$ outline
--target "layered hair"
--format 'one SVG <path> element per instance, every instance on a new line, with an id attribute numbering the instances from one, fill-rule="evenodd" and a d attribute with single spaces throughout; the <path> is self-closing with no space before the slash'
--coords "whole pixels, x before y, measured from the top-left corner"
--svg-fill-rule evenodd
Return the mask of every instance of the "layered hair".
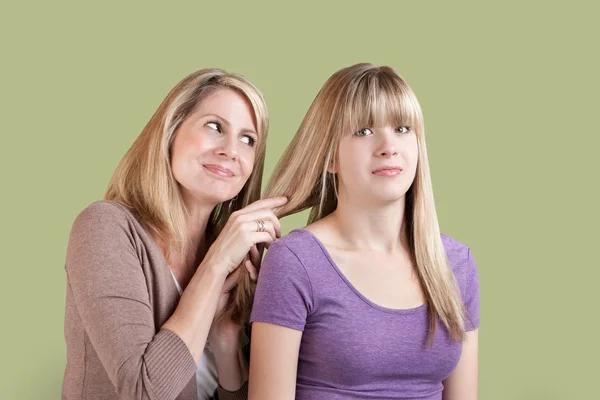
<path id="1" fill-rule="evenodd" d="M 218 69 L 204 69 L 192 73 L 177 84 L 165 98 L 141 133 L 120 161 L 110 181 L 104 199 L 118 202 L 131 209 L 144 224 L 162 241 L 166 248 L 167 256 L 173 252 L 186 252 L 189 215 L 183 200 L 180 186 L 174 177 L 171 167 L 171 148 L 177 130 L 202 101 L 217 90 L 224 88 L 235 90 L 248 100 L 253 110 L 257 133 L 260 139 L 257 144 L 252 173 L 237 196 L 216 206 L 211 215 L 207 226 L 206 241 L 208 245 L 212 244 L 226 223 L 232 213 L 259 199 L 261 188 L 268 128 L 268 116 L 266 104 L 260 91 L 245 77 Z M 250 302 L 253 285 L 246 274 L 241 286 L 244 290 L 231 297 L 245 303 Z M 238 322 L 247 318 L 233 300 L 226 311 Z"/>
<path id="2" fill-rule="evenodd" d="M 465 311 L 454 275 L 450 268 L 442 241 L 436 212 L 426 148 L 422 110 L 414 93 L 405 81 L 390 67 L 367 64 L 357 64 L 338 71 L 328 79 L 312 103 L 296 134 L 284 153 L 271 176 L 264 195 L 268 197 L 287 196 L 288 202 L 276 212 L 281 217 L 310 208 L 309 225 L 333 212 L 337 206 L 337 178 L 329 166 L 336 163 L 340 141 L 361 128 L 387 125 L 398 126 L 410 126 L 416 135 L 418 146 L 418 162 L 415 178 L 405 197 L 405 208 L 404 223 L 407 240 L 429 311 L 429 344 L 433 343 L 438 317 L 448 329 L 453 339 L 461 342 L 465 337 Z"/>

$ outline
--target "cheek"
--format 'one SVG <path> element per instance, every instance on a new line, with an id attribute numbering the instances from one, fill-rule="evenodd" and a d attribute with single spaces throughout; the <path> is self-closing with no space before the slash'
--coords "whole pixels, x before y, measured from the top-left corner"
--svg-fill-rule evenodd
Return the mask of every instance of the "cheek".
<path id="1" fill-rule="evenodd" d="M 415 136 L 415 138 L 410 138 L 413 140 L 408 141 L 403 148 L 403 155 L 405 160 L 411 167 L 416 168 L 418 160 L 418 151 L 419 153 L 418 143 Z"/>
<path id="2" fill-rule="evenodd" d="M 359 143 L 359 141 L 352 142 L 350 141 L 343 141 L 340 145 L 338 149 L 337 173 L 341 175 L 355 173 L 360 170 L 365 168 L 365 164 L 369 164 L 370 160 L 369 154 L 370 150 L 367 143 Z"/>
<path id="3" fill-rule="evenodd" d="M 218 145 L 217 138 L 204 134 L 199 134 L 195 135 L 190 135 L 187 139 L 184 144 L 186 150 L 188 154 L 195 155 L 203 153 L 211 150 Z"/>
<path id="4" fill-rule="evenodd" d="M 176 137 L 172 144 L 170 151 L 170 160 L 172 172 L 175 178 L 178 182 L 181 180 L 182 176 L 181 176 L 184 169 L 183 167 L 185 156 L 185 147 L 179 137 Z"/>
<path id="5" fill-rule="evenodd" d="M 342 153 L 339 157 L 336 170 L 337 176 L 341 187 L 347 186 L 350 187 L 362 187 L 369 179 L 368 171 L 370 164 L 363 162 L 363 158 L 353 154 Z"/>
<path id="6" fill-rule="evenodd" d="M 192 156 L 206 147 L 206 145 L 201 135 L 195 135 L 191 134 L 187 131 L 184 130 L 177 133 L 173 141 L 171 148 L 171 158 L 172 164 L 179 164 L 183 163 Z"/>
<path id="7" fill-rule="evenodd" d="M 192 132 L 186 129 L 183 129 L 177 132 L 170 149 L 171 167 L 174 176 L 177 181 L 182 184 L 186 180 L 195 175 L 198 164 L 198 160 L 205 152 L 210 151 L 213 145 L 210 137 Z"/>
<path id="8" fill-rule="evenodd" d="M 344 177 L 354 175 L 352 170 L 356 167 L 356 162 L 353 162 L 353 158 L 351 154 L 347 151 L 340 149 L 340 150 L 335 170 L 339 177 L 343 179 Z"/>
<path id="9" fill-rule="evenodd" d="M 255 150 L 248 147 L 248 148 L 239 151 L 240 164 L 244 177 L 247 178 L 249 177 L 253 170 L 256 155 Z"/>

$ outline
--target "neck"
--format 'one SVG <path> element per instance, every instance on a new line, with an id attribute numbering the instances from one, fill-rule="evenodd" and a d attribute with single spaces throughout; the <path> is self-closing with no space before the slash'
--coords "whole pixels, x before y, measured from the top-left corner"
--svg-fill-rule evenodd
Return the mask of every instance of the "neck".
<path id="1" fill-rule="evenodd" d="M 347 196 L 339 196 L 337 209 L 332 213 L 330 218 L 336 227 L 345 246 L 359 250 L 372 250 L 389 253 L 394 252 L 402 248 L 407 249 L 404 221 L 405 203 L 405 197 L 393 202 L 375 206 L 371 204 L 364 204 L 353 201 L 349 201 Z"/>
<path id="2" fill-rule="evenodd" d="M 195 270 L 204 254 L 200 254 L 202 249 L 205 245 L 206 235 L 206 231 L 212 211 L 216 205 L 201 203 L 196 200 L 190 201 L 184 198 L 184 203 L 188 213 L 187 223 L 186 248 L 185 254 L 179 253 L 169 253 L 167 246 L 159 237 L 153 234 L 155 240 L 163 252 L 171 269 Z"/>
<path id="3" fill-rule="evenodd" d="M 198 251 L 204 244 L 206 235 L 206 231 L 211 214 L 216 205 L 201 203 L 197 201 L 186 201 L 185 205 L 189 215 L 187 223 L 188 227 L 188 233 L 186 246 L 188 255 L 195 256 Z"/>

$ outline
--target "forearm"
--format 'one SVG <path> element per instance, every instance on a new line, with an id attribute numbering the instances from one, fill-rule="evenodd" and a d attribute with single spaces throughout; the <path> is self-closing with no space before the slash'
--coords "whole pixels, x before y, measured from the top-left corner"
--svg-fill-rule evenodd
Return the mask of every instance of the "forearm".
<path id="1" fill-rule="evenodd" d="M 208 265 L 201 264 L 196 273 L 184 291 L 175 312 L 163 326 L 163 328 L 170 330 L 179 336 L 187 346 L 191 353 L 196 363 L 199 361 L 205 346 L 210 328 L 214 318 L 218 302 L 225 277 L 216 273 L 214 268 Z"/>

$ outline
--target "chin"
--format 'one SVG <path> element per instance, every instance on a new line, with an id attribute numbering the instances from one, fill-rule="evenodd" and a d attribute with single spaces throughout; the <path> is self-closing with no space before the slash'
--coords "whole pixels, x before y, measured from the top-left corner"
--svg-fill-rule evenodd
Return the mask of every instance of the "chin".
<path id="1" fill-rule="evenodd" d="M 236 198 L 235 197 L 237 193 L 234 193 L 230 195 L 228 194 L 217 195 L 213 194 L 204 193 L 202 196 L 198 196 L 200 201 L 208 202 L 216 204 L 226 202 L 234 198 Z"/>
<path id="2" fill-rule="evenodd" d="M 372 194 L 375 202 L 380 203 L 387 204 L 399 202 L 404 201 L 408 190 L 381 190 Z"/>
<path id="3" fill-rule="evenodd" d="M 196 202 L 206 204 L 211 204 L 216 205 L 227 201 L 232 199 L 240 192 L 241 188 L 238 190 L 223 190 L 223 188 L 209 187 L 201 187 L 203 188 L 184 189 L 187 198 L 192 198 Z"/>
<path id="4" fill-rule="evenodd" d="M 405 201 L 405 197 L 404 195 L 402 196 L 386 196 L 388 197 L 378 196 L 378 197 L 376 201 L 381 204 L 386 205 L 390 205 L 395 203 L 399 203 Z"/>

